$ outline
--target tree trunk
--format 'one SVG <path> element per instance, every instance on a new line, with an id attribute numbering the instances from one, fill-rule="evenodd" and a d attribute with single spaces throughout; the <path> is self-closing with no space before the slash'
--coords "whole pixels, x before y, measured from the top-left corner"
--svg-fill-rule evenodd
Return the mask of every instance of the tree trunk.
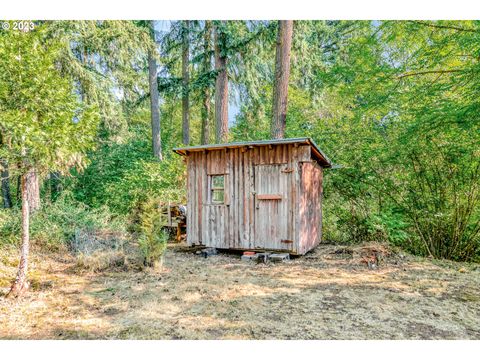
<path id="1" fill-rule="evenodd" d="M 61 174 L 58 172 L 51 172 L 50 175 L 50 180 L 51 200 L 55 201 L 62 190 L 62 185 L 60 180 Z"/>
<path id="2" fill-rule="evenodd" d="M 182 140 L 184 145 L 189 145 L 190 141 L 189 124 L 189 25 L 190 25 L 188 20 L 182 22 Z"/>
<path id="3" fill-rule="evenodd" d="M 37 171 L 34 169 L 30 169 L 25 178 L 27 182 L 26 189 L 29 207 L 30 207 L 30 213 L 32 214 L 39 209 L 41 204 L 40 201 L 40 194 L 39 179 Z M 23 200 L 23 194 L 22 197 Z M 23 187 L 22 190 L 23 192 Z"/>
<path id="4" fill-rule="evenodd" d="M 16 196 L 16 201 L 17 205 L 19 202 L 21 205 L 21 178 L 22 178 L 21 176 L 17 176 Z"/>
<path id="5" fill-rule="evenodd" d="M 215 29 L 215 67 L 217 74 L 215 89 L 215 111 L 216 131 L 216 135 L 215 139 L 217 143 L 228 142 L 228 78 L 226 66 L 227 66 L 227 59 L 225 53 L 225 32 L 217 26 Z"/>
<path id="6" fill-rule="evenodd" d="M 279 139 L 284 138 L 285 127 L 286 123 L 287 104 L 288 94 L 288 85 L 290 70 L 290 57 L 293 29 L 293 21 L 289 20 L 285 21 L 279 21 L 279 27 L 277 37 L 276 52 L 274 90 L 273 97 L 273 115 L 271 131 L 271 135 L 273 139 Z"/>
<path id="7" fill-rule="evenodd" d="M 3 207 L 6 208 L 11 208 L 12 206 L 12 202 L 10 190 L 10 183 L 9 176 L 8 163 L 4 160 L 0 160 L 0 166 L 2 170 L 0 171 L 1 181 L 1 188 L 3 203 Z"/>
<path id="8" fill-rule="evenodd" d="M 153 51 L 151 49 L 148 53 L 149 77 L 150 102 L 151 108 L 151 117 L 152 137 L 152 141 L 153 155 L 161 161 L 162 160 L 161 141 L 161 128 L 160 124 L 159 103 L 158 83 L 157 78 L 157 66 Z M 154 29 L 154 25 L 152 20 L 151 26 L 151 30 L 153 38 L 155 41 Z"/>
<path id="9" fill-rule="evenodd" d="M 22 175 L 21 181 L 22 205 L 22 234 L 21 253 L 19 266 L 16 278 L 7 296 L 8 297 L 18 297 L 24 294 L 29 289 L 29 283 L 27 278 L 29 249 L 29 212 L 30 214 L 29 197 L 28 195 L 29 191 L 28 186 L 33 183 L 27 179 L 35 172 L 31 171 L 26 174 Z"/>
<path id="10" fill-rule="evenodd" d="M 208 144 L 210 141 L 210 121 L 211 111 L 210 107 L 211 99 L 211 93 L 210 86 L 208 83 L 203 89 L 203 95 L 201 115 L 201 144 Z M 212 29 L 211 20 L 205 20 L 204 39 L 204 48 L 203 71 L 205 74 L 211 72 L 211 31 Z"/>

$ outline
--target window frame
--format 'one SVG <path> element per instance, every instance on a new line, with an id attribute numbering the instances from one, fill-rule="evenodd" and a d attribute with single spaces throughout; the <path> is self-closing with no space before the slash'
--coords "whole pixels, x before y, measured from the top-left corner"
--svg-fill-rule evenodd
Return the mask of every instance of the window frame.
<path id="1" fill-rule="evenodd" d="M 225 197 L 225 182 L 226 178 L 225 174 L 217 174 L 213 175 L 209 175 L 209 203 L 215 205 L 224 205 L 226 204 Z M 214 200 L 214 195 L 216 192 L 219 193 L 223 193 L 223 199 L 222 201 L 218 201 Z M 214 186 L 215 178 L 221 178 L 223 179 L 222 184 L 223 182 L 223 186 Z"/>

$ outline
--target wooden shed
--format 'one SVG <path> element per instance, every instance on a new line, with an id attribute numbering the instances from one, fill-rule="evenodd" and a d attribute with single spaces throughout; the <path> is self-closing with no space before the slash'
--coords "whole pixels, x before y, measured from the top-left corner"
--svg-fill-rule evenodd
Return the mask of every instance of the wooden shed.
<path id="1" fill-rule="evenodd" d="M 309 138 L 294 138 L 289 139 L 243 142 L 185 147 L 172 149 L 177 153 L 186 157 L 187 169 L 187 244 L 192 245 L 202 245 L 221 249 L 268 250 L 287 252 L 294 254 L 304 254 L 313 248 L 320 242 L 322 234 L 322 189 L 323 169 L 331 166 L 331 162 L 314 142 Z"/>

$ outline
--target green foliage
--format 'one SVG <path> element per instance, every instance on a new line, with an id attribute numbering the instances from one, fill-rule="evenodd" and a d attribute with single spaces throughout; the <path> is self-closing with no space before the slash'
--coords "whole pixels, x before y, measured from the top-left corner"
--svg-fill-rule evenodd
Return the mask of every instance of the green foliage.
<path id="1" fill-rule="evenodd" d="M 155 45 L 150 35 L 150 30 L 143 21 L 94 20 L 80 21 L 63 20 L 46 22 L 47 32 L 49 37 L 63 40 L 63 44 L 58 62 L 61 72 L 75 82 L 84 102 L 94 105 L 100 110 L 102 132 L 104 136 L 117 136 L 126 130 L 128 126 L 124 107 L 130 107 L 134 104 L 148 92 L 147 70 L 147 54 Z"/>
<path id="2" fill-rule="evenodd" d="M 340 242 L 388 241 L 416 254 L 459 260 L 480 259 L 480 62 L 480 26 L 478 21 L 296 21 L 294 25 L 286 132 L 287 137 L 311 136 L 340 168 L 325 171 L 324 236 L 326 240 Z M 146 55 L 154 46 L 147 23 L 139 21 L 57 21 L 43 23 L 30 33 L 0 32 L 0 158 L 7 160 L 14 175 L 18 163 L 64 172 L 73 165 L 87 166 L 83 174 L 71 169 L 74 179 L 65 182 L 77 201 L 87 205 L 78 216 L 91 211 L 134 216 L 139 213 L 143 226 L 141 242 L 146 254 L 155 254 L 149 261 L 161 255 L 163 240 L 153 202 L 185 202 L 185 169 L 181 157 L 171 153 L 171 148 L 181 143 L 181 54 L 182 22 L 171 22 L 170 30 L 160 36 L 160 73 L 162 140 L 165 160 L 159 163 L 151 154 L 149 111 L 144 100 L 148 99 Z M 277 21 L 213 21 L 221 35 L 220 52 L 228 57 L 228 72 L 232 98 L 239 100 L 240 112 L 231 128 L 232 140 L 268 139 L 271 117 Z M 216 70 L 206 71 L 203 66 L 205 21 L 191 21 L 189 34 L 191 47 L 190 98 L 191 139 L 193 144 L 199 144 L 203 90 L 214 86 Z M 9 212 L 1 211 L 0 216 L 2 239 L 14 239 L 15 228 Z M 65 232 L 43 218 L 43 209 L 37 218 L 52 225 L 52 239 L 65 238 L 74 226 L 67 225 Z M 61 225 L 68 221 L 59 215 L 55 218 Z M 88 149 L 88 162 L 82 155 Z M 96 129 L 101 120 L 100 134 Z M 58 206 L 71 206 L 61 202 Z"/>
<path id="3" fill-rule="evenodd" d="M 81 103 L 75 94 L 72 80 L 62 76 L 58 70 L 57 61 L 61 52 L 62 44 L 60 40 L 47 38 L 46 26 L 39 26 L 34 30 L 28 32 L 16 31 L 0 32 L 0 130 L 3 140 L 0 149 L 0 157 L 12 164 L 18 164 L 20 173 L 34 167 L 40 171 L 50 170 L 63 171 L 74 165 L 80 166 L 84 165 L 82 153 L 93 146 L 93 137 L 96 132 L 98 121 L 95 107 Z"/>
<path id="4" fill-rule="evenodd" d="M 150 200 L 142 204 L 139 220 L 139 246 L 144 258 L 144 264 L 147 266 L 155 266 L 160 263 L 167 246 L 168 237 L 168 232 L 163 229 L 163 224 L 160 210 L 158 209 L 159 200 L 155 199 L 150 199 Z"/>
<path id="5" fill-rule="evenodd" d="M 164 201 L 181 202 L 185 200 L 184 167 L 181 157 L 170 151 L 165 153 L 165 159 L 160 163 L 152 154 L 148 129 L 141 126 L 131 129 L 130 135 L 120 143 L 116 142 L 107 143 L 90 155 L 91 163 L 82 174 L 78 174 L 74 186 L 74 192 L 77 199 L 88 204 L 93 207 L 108 206 L 113 213 L 127 214 L 140 204 L 150 198 L 159 197 Z"/>
<path id="6" fill-rule="evenodd" d="M 389 241 L 417 254 L 459 260 L 474 259 L 480 255 L 480 221 L 479 166 L 480 136 L 478 104 L 480 73 L 478 62 L 480 29 L 478 22 L 360 21 L 297 21 L 295 25 L 288 104 L 286 137 L 311 136 L 340 168 L 325 172 L 325 238 L 332 241 Z M 237 140 L 267 138 L 272 99 L 272 74 L 265 73 L 260 93 L 249 92 L 232 131 Z M 251 61 L 265 62 L 260 56 Z M 274 54 L 271 50 L 267 57 L 273 60 Z"/>
<path id="7" fill-rule="evenodd" d="M 95 209 L 91 209 L 83 203 L 74 200 L 72 194 L 67 191 L 63 193 L 54 203 L 44 205 L 31 219 L 31 227 L 30 227 L 32 242 L 34 245 L 48 249 L 56 249 L 64 247 L 72 238 L 77 230 L 100 230 L 125 232 L 125 219 L 113 214 L 105 207 Z M 20 241 L 21 217 L 21 211 L 17 208 L 12 209 L 0 209 L 0 246 L 5 245 L 15 245 Z"/>
<path id="8" fill-rule="evenodd" d="M 334 192 L 325 198 L 323 216 L 323 237 L 327 242 L 340 243 L 383 242 L 390 242 L 395 245 L 403 247 L 413 252 L 419 245 L 410 243 L 416 239 L 410 237 L 408 230 L 408 224 L 402 214 L 394 209 L 372 209 L 373 205 L 372 202 L 363 202 L 353 199 L 347 202 L 339 193 Z"/>
<path id="9" fill-rule="evenodd" d="M 339 203 L 355 204 L 345 215 L 353 222 L 347 233 L 356 233 L 359 224 L 366 230 L 372 219 L 379 219 L 390 228 L 399 218 L 402 230 L 386 231 L 389 240 L 417 254 L 460 260 L 474 259 L 480 253 L 479 172 L 479 150 L 480 136 L 478 115 L 473 115 L 479 105 L 475 100 L 480 79 L 477 62 L 469 55 L 478 54 L 480 48 L 476 39 L 480 33 L 475 23 L 378 22 L 367 27 L 360 27 L 351 34 L 353 40 L 344 44 L 329 73 L 322 75 L 323 79 L 330 79 L 331 85 L 325 87 L 341 96 L 350 109 L 344 121 L 327 121 L 318 128 L 339 140 L 335 145 L 325 138 L 326 152 L 345 167 L 330 174 L 331 187 L 340 196 Z M 450 26 L 478 30 L 470 31 L 454 29 Z M 359 209 L 365 209 L 364 215 L 359 217 Z M 395 236 L 405 231 L 409 236 Z M 357 43 L 365 45 L 358 48 Z"/>

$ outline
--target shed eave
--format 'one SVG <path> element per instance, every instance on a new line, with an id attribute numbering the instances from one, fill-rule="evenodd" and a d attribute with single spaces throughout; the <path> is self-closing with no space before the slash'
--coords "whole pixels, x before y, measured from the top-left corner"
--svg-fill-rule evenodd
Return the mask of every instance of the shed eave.
<path id="1" fill-rule="evenodd" d="M 294 138 L 270 140 L 265 140 L 241 142 L 237 142 L 217 144 L 199 145 L 195 146 L 181 147 L 171 149 L 176 153 L 183 156 L 187 156 L 188 152 L 196 152 L 210 150 L 218 150 L 228 148 L 237 148 L 251 146 L 264 146 L 269 145 L 292 144 L 306 144 L 311 146 L 312 150 L 312 156 L 321 162 L 324 167 L 329 168 L 333 165 L 329 159 L 311 138 L 306 137 L 302 138 Z"/>

